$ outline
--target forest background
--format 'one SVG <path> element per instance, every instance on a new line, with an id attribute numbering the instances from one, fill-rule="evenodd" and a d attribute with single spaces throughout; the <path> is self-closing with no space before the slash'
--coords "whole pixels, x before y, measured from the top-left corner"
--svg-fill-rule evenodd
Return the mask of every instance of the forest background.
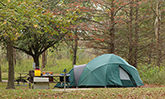
<path id="1" fill-rule="evenodd" d="M 52 71 L 55 73 L 61 73 L 65 67 L 68 71 L 75 65 L 86 64 L 94 58 L 102 54 L 113 53 L 120 56 L 137 68 L 144 83 L 151 84 L 165 84 L 165 44 L 165 0 L 53 0 L 14 0 L 0 0 L 0 35 L 1 39 L 0 60 L 0 81 L 3 79 L 8 79 L 8 73 L 11 69 L 10 67 L 14 67 L 15 76 L 17 77 L 19 72 L 27 72 L 33 69 L 33 63 L 35 62 L 37 66 L 39 66 L 45 71 Z M 8 67 L 8 61 L 10 66 Z"/>

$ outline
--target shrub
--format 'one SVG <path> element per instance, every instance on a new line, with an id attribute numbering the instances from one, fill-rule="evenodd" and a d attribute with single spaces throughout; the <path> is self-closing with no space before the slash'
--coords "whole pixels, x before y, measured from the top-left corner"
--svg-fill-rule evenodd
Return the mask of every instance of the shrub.
<path id="1" fill-rule="evenodd" d="M 149 84 L 160 84 L 158 85 L 162 84 L 165 85 L 165 67 L 161 66 L 163 67 L 153 66 L 140 66 L 140 68 L 138 70 L 142 80 L 143 80 L 144 83 Z"/>

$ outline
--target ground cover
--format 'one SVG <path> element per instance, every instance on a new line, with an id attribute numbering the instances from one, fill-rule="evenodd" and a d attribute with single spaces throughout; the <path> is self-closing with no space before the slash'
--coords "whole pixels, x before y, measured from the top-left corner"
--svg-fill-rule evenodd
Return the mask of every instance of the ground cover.
<path id="1" fill-rule="evenodd" d="M 165 99 L 165 87 L 156 85 L 152 86 L 146 85 L 142 87 L 136 88 L 93 88 L 90 90 L 76 90 L 64 92 L 62 91 L 56 91 L 53 89 L 54 84 L 51 84 L 51 89 L 45 90 L 47 89 L 42 90 L 30 89 L 26 86 L 16 86 L 16 89 L 14 90 L 9 90 L 5 89 L 6 85 L 6 83 L 0 83 L 0 99 Z"/>

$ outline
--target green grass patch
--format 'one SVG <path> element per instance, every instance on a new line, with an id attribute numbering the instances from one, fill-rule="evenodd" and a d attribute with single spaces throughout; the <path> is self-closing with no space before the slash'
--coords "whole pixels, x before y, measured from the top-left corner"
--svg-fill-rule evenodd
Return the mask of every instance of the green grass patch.
<path id="1" fill-rule="evenodd" d="M 93 88 L 90 90 L 82 90 L 63 92 L 53 91 L 53 89 L 51 89 L 45 90 L 47 89 L 42 90 L 32 89 L 28 89 L 28 87 L 22 86 L 16 86 L 16 89 L 14 90 L 5 89 L 6 85 L 6 83 L 0 83 L 0 99 L 164 99 L 165 97 L 165 87 L 144 88 Z"/>

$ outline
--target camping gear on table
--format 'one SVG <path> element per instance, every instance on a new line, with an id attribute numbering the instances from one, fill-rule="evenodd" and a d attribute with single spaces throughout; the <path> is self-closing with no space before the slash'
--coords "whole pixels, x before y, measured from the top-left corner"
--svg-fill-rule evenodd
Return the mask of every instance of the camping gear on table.
<path id="1" fill-rule="evenodd" d="M 42 76 L 52 76 L 53 74 L 53 72 L 47 71 L 43 71 L 42 74 Z"/>
<path id="2" fill-rule="evenodd" d="M 53 87 L 64 88 L 64 84 L 66 88 L 69 88 L 70 86 L 70 79 L 69 81 L 70 74 L 68 73 L 64 74 L 66 75 L 62 74 L 61 74 L 55 77 L 59 77 L 59 82 L 58 80 L 57 84 Z M 65 77 L 64 78 L 64 76 L 65 76 Z"/>
<path id="3" fill-rule="evenodd" d="M 70 72 L 70 79 L 69 77 L 70 83 L 70 87 L 133 87 L 142 86 L 143 84 L 142 80 L 141 80 L 138 72 L 136 68 L 127 63 L 125 60 L 118 56 L 113 54 L 105 54 L 100 56 L 99 56 L 94 59 L 91 61 L 86 65 L 74 66 L 74 67 Z"/>
<path id="4" fill-rule="evenodd" d="M 41 70 L 40 69 L 36 67 L 36 69 L 34 71 L 34 76 L 41 76 Z"/>
<path id="5" fill-rule="evenodd" d="M 54 80 L 53 75 L 54 77 L 53 72 L 49 71 L 44 71 L 41 73 L 42 77 L 48 77 L 49 78 L 49 82 L 54 82 Z"/>

